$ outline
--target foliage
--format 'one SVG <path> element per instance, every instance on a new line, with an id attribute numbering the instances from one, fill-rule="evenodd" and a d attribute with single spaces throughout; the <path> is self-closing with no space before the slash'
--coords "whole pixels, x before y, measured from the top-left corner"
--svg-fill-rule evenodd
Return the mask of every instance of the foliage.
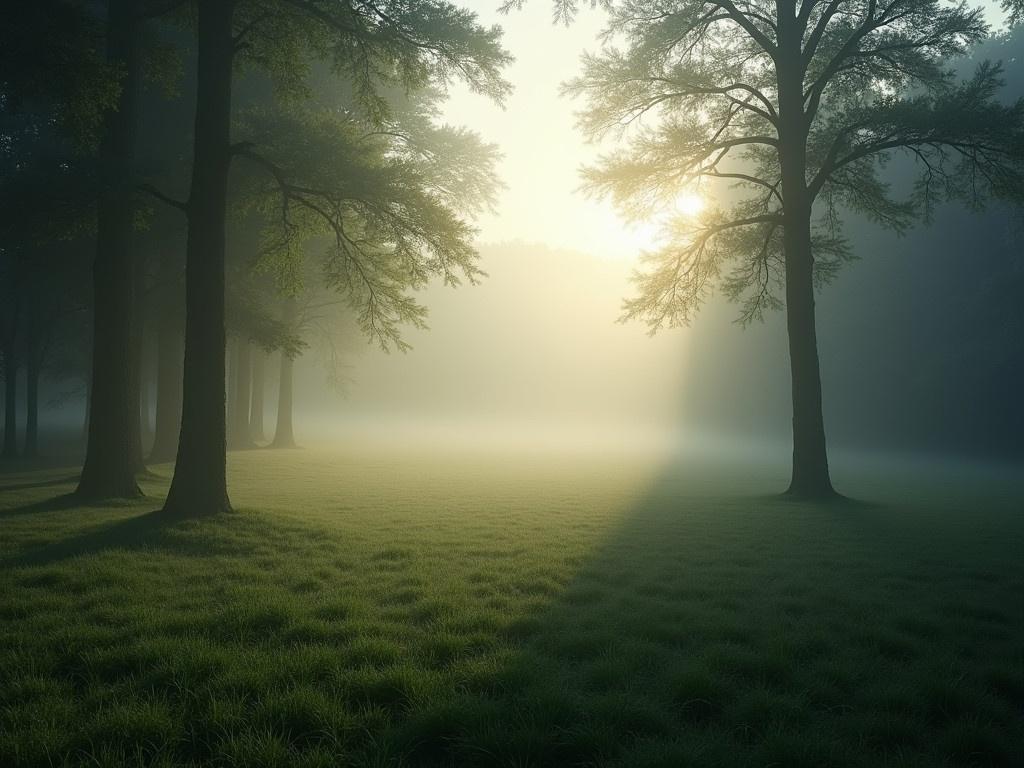
<path id="1" fill-rule="evenodd" d="M 34 2 L 14 3 L 4 10 L 0 49 L 0 114 L 16 114 L 28 109 L 37 109 L 41 102 L 54 106 L 56 118 L 66 132 L 82 144 L 95 142 L 105 111 L 116 106 L 119 91 L 117 70 L 107 64 L 103 51 L 101 25 L 87 4 L 65 0 L 39 0 Z"/>
<path id="2" fill-rule="evenodd" d="M 480 275 L 472 242 L 475 231 L 462 217 L 493 200 L 495 151 L 467 130 L 433 126 L 422 112 L 409 119 L 372 124 L 351 110 L 305 109 L 293 104 L 284 109 L 251 109 L 244 117 L 242 132 L 250 139 L 235 152 L 266 171 L 252 191 L 252 204 L 268 222 L 263 249 L 262 268 L 273 271 L 287 291 L 298 292 L 302 289 L 301 264 L 311 237 L 329 237 L 320 278 L 343 295 L 355 311 L 364 334 L 384 348 L 407 348 L 400 335 L 403 324 L 423 327 L 426 311 L 410 294 L 437 275 L 449 285 L 458 285 L 462 279 L 474 280 Z"/>
<path id="3" fill-rule="evenodd" d="M 307 80 L 313 61 L 330 61 L 334 72 L 350 85 L 360 109 L 374 121 L 388 116 L 388 103 L 381 93 L 381 86 L 398 85 L 411 92 L 458 78 L 483 95 L 500 101 L 511 87 L 501 76 L 501 70 L 512 59 L 500 46 L 500 27 L 480 27 L 474 14 L 443 0 L 416 1 L 318 0 L 249 0 L 237 4 L 235 13 L 237 50 L 240 60 L 271 74 L 285 94 L 308 95 Z"/>
<path id="4" fill-rule="evenodd" d="M 593 9 L 599 8 L 608 9 L 612 7 L 614 0 L 582 0 L 556 0 L 552 0 L 552 20 L 556 23 L 568 24 L 572 22 L 580 10 L 581 4 Z M 508 13 L 513 10 L 519 10 L 526 4 L 526 0 L 504 0 L 498 8 L 503 13 Z"/>
<path id="5" fill-rule="evenodd" d="M 883 226 L 903 230 L 918 216 L 928 216 L 940 200 L 959 198 L 977 206 L 993 195 L 1018 199 L 1024 186 L 1024 103 L 1000 104 L 1001 67 L 983 61 L 972 78 L 957 82 L 947 64 L 988 34 L 980 10 L 928 0 L 811 0 L 801 3 L 725 0 L 629 0 L 614 7 L 601 52 L 585 57 L 583 74 L 565 87 L 568 93 L 588 100 L 580 124 L 590 138 L 625 138 L 628 147 L 604 156 L 585 173 L 586 187 L 594 194 L 610 197 L 629 217 L 656 217 L 681 191 L 714 189 L 719 206 L 694 219 L 678 218 L 667 225 L 664 246 L 646 256 L 647 271 L 637 276 L 638 295 L 625 303 L 625 318 L 643 318 L 653 330 L 686 322 L 715 284 L 742 303 L 741 322 L 748 322 L 781 305 L 779 290 L 785 281 L 784 232 L 812 213 L 816 222 L 812 237 L 816 282 L 826 282 L 850 255 L 841 231 L 840 209 L 859 210 Z M 881 173 L 888 158 L 899 151 L 916 160 L 921 178 L 909 195 L 896 195 Z M 793 200 L 784 192 L 783 163 L 788 158 L 797 175 Z"/>

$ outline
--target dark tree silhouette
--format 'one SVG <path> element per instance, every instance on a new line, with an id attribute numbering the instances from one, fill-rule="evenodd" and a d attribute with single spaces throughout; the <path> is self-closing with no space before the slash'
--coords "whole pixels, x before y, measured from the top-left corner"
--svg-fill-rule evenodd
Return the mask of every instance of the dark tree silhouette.
<path id="1" fill-rule="evenodd" d="M 75 350 L 81 348 L 82 311 L 86 308 L 90 238 L 95 192 L 91 163 L 59 127 L 58 104 L 36 101 L 35 109 L 10 116 L 3 127 L 3 147 L 0 151 L 0 208 L 6 213 L 0 220 L 0 301 L 0 352 L 3 356 L 2 376 L 5 382 L 5 422 L 4 457 L 16 457 L 18 450 L 16 415 L 18 370 L 25 368 L 25 436 L 23 456 L 36 457 L 39 447 L 40 384 L 45 374 L 55 383 L 65 380 L 82 361 Z"/>
<path id="2" fill-rule="evenodd" d="M 602 52 L 585 57 L 583 75 L 567 86 L 567 93 L 588 99 L 580 124 L 590 137 L 627 137 L 628 149 L 604 157 L 584 174 L 590 191 L 611 197 L 633 218 L 650 218 L 682 192 L 716 184 L 739 188 L 718 198 L 730 204 L 693 219 L 678 217 L 666 222 L 664 246 L 645 257 L 649 268 L 637 276 L 638 295 L 625 303 L 625 317 L 645 319 L 652 330 L 685 323 L 715 284 L 742 304 L 742 322 L 759 318 L 766 309 L 786 307 L 793 405 L 793 465 L 789 494 L 804 497 L 833 496 L 827 459 L 815 319 L 815 287 L 831 278 L 849 253 L 840 230 L 840 206 L 864 212 L 881 225 L 901 230 L 940 199 L 962 197 L 977 205 L 990 195 L 1016 196 L 1020 190 L 1024 105 L 999 103 L 1000 67 L 984 62 L 967 82 L 956 82 L 946 62 L 988 34 L 980 10 L 928 0 L 682 0 L 678 2 L 632 0 L 614 5 Z M 906 199 L 896 199 L 877 173 L 889 155 L 900 150 L 918 161 L 920 180 Z"/>
<path id="3" fill-rule="evenodd" d="M 133 385 L 137 384 L 133 371 L 135 359 L 131 324 L 135 287 L 132 234 L 135 226 L 135 175 L 136 108 L 141 70 L 141 54 L 139 48 L 139 4 L 133 0 L 111 0 L 108 8 L 106 38 L 108 63 L 121 74 L 117 105 L 105 111 L 99 152 L 100 182 L 97 212 L 96 256 L 93 269 L 94 313 L 90 398 L 86 455 L 77 494 L 86 501 L 114 497 L 127 498 L 142 495 L 135 478 L 141 454 L 138 437 L 137 394 Z"/>
<path id="4" fill-rule="evenodd" d="M 309 58 L 326 57 L 349 82 L 361 109 L 379 119 L 386 118 L 386 105 L 377 92 L 379 84 L 392 82 L 412 90 L 459 76 L 483 93 L 499 98 L 507 87 L 498 74 L 509 58 L 498 45 L 499 30 L 480 28 L 472 14 L 438 0 L 417 3 L 308 0 L 283 0 L 279 2 L 204 0 L 197 10 L 198 73 L 193 174 L 188 200 L 181 205 L 190 220 L 186 253 L 186 316 L 182 420 L 175 471 L 165 506 L 168 511 L 190 515 L 215 513 L 230 508 L 226 486 L 225 365 L 225 218 L 227 207 L 228 172 L 232 157 L 242 155 L 261 163 L 259 149 L 245 142 L 232 143 L 230 122 L 232 105 L 232 74 L 236 56 L 271 72 L 279 83 L 300 91 Z M 285 179 L 281 166 L 268 163 L 287 201 L 301 197 L 302 181 Z M 437 270 L 436 260 L 422 259 L 420 269 Z M 341 224 L 335 213 L 324 208 L 322 216 Z M 287 140 L 301 146 L 301 137 L 289 136 Z"/>

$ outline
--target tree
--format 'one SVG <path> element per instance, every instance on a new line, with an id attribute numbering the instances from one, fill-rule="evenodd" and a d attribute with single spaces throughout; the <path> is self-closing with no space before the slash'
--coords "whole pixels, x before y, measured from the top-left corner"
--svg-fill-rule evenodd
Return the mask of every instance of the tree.
<path id="1" fill-rule="evenodd" d="M 42 102 L 51 108 L 63 131 L 84 143 L 92 141 L 100 129 L 105 110 L 116 106 L 118 96 L 117 67 L 104 58 L 95 41 L 103 38 L 100 24 L 86 4 L 72 0 L 38 0 L 30 3 L 16 3 L 5 9 L 0 50 L 0 114 L 17 114 L 37 109 Z"/>
<path id="2" fill-rule="evenodd" d="M 41 126 L 40 136 L 51 138 L 49 128 L 58 124 L 63 135 L 71 137 L 84 147 L 93 141 L 99 131 L 105 111 L 117 104 L 116 68 L 97 51 L 96 40 L 100 36 L 98 22 L 84 4 L 65 0 L 41 0 L 33 3 L 18 3 L 5 10 L 0 51 L 0 115 L 3 119 L 4 160 L 9 160 L 19 133 L 22 138 Z M 40 339 L 39 327 L 32 317 L 21 317 L 25 298 L 17 292 L 25 272 L 14 264 L 23 260 L 12 253 L 9 242 L 4 253 L 5 290 L 12 292 L 5 302 L 2 326 L 6 408 L 5 423 L 4 456 L 14 456 L 17 449 L 15 407 L 16 399 L 16 375 L 19 364 L 18 335 L 30 330 L 34 342 Z M 38 377 L 40 361 L 37 355 L 30 355 L 28 377 L 29 388 Z M 5 174 L 20 166 L 5 163 Z M 37 321 L 40 315 L 29 308 L 25 311 Z M 35 428 L 30 414 L 28 426 L 30 432 Z M 12 209 L 7 207 L 7 215 L 14 217 Z M 36 400 L 30 391 L 28 400 Z"/>
<path id="3" fill-rule="evenodd" d="M 793 464 L 789 493 L 803 498 L 834 495 L 828 468 L 815 322 L 815 288 L 831 279 L 850 254 L 840 231 L 841 208 L 863 211 L 881 225 L 903 231 L 917 216 L 928 216 L 937 200 L 958 197 L 979 205 L 990 195 L 1020 196 L 1024 103 L 999 103 L 1000 66 L 982 62 L 971 80 L 958 82 L 945 64 L 988 34 L 980 10 L 928 0 L 694 0 L 628 0 L 613 7 L 603 51 L 584 58 L 582 75 L 566 87 L 567 93 L 588 99 L 580 123 L 589 137 L 613 135 L 629 140 L 626 149 L 603 157 L 584 174 L 589 191 L 611 197 L 630 217 L 652 218 L 682 192 L 717 184 L 737 188 L 717 195 L 723 205 L 695 218 L 675 217 L 666 222 L 664 245 L 645 257 L 648 268 L 636 277 L 638 295 L 626 301 L 624 317 L 645 319 L 652 331 L 685 323 L 715 284 L 742 304 L 741 321 L 748 322 L 784 305 L 787 314 L 793 413 Z M 893 152 L 904 152 L 917 161 L 921 176 L 910 193 L 899 198 L 879 177 L 879 170 Z"/>
<path id="4" fill-rule="evenodd" d="M 80 156 L 59 125 L 60 117 L 55 105 L 36 102 L 32 111 L 25 109 L 5 121 L 0 159 L 0 208 L 6 212 L 0 223 L 0 279 L 3 289 L 4 312 L 0 316 L 0 347 L 4 360 L 6 416 L 4 455 L 11 458 L 17 454 L 15 407 L 18 369 L 25 367 L 26 405 L 24 456 L 32 458 L 37 454 L 40 382 L 45 372 L 53 379 L 65 379 L 81 360 L 68 346 L 80 346 L 76 331 L 82 327 L 80 315 L 85 306 L 84 289 L 88 287 L 85 253 L 88 246 L 95 194 L 90 158 Z"/>
<path id="5" fill-rule="evenodd" d="M 136 108 L 141 69 L 141 53 L 139 49 L 139 4 L 133 0 L 111 0 L 107 9 L 106 52 L 110 66 L 121 73 L 120 88 L 116 106 L 106 110 L 99 151 L 100 181 L 97 209 L 96 256 L 93 271 L 94 303 L 94 331 L 90 409 L 86 455 L 76 494 L 84 499 L 129 498 L 142 495 L 135 479 L 139 456 L 136 378 L 132 318 L 135 289 L 133 241 L 135 222 L 135 174 Z"/>
<path id="6" fill-rule="evenodd" d="M 396 83 L 411 90 L 460 76 L 481 92 L 499 98 L 507 87 L 498 74 L 509 58 L 498 45 L 499 30 L 480 28 L 472 14 L 439 0 L 414 3 L 310 0 L 284 0 L 280 2 L 206 0 L 198 5 L 196 24 L 198 59 L 193 171 L 188 200 L 179 205 L 187 212 L 189 226 L 186 253 L 186 317 L 182 420 L 176 467 L 164 509 L 179 514 L 208 514 L 230 509 L 226 485 L 225 370 L 225 226 L 229 167 L 233 157 L 244 155 L 258 163 L 259 149 L 231 137 L 232 75 L 236 58 L 271 72 L 280 85 L 300 88 L 310 58 L 324 57 L 347 79 L 362 111 L 379 119 L 386 117 L 386 105 L 378 94 L 381 83 Z M 421 272 L 437 270 L 442 265 L 433 257 L 416 260 Z M 289 180 L 295 189 L 302 189 L 301 180 Z"/>

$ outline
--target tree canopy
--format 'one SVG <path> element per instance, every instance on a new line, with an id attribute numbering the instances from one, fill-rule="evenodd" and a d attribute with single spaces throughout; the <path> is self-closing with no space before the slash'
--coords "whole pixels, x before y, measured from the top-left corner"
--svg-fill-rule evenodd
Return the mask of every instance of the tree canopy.
<path id="1" fill-rule="evenodd" d="M 606 32 L 607 47 L 585 58 L 583 74 L 567 86 L 568 93 L 588 99 L 580 123 L 589 137 L 625 136 L 627 148 L 607 155 L 584 173 L 588 190 L 611 197 L 630 218 L 654 218 L 680 191 L 697 188 L 719 204 L 697 219 L 676 216 L 668 223 L 664 247 L 648 257 L 649 269 L 637 279 L 638 295 L 626 303 L 626 316 L 644 319 L 652 329 L 685 323 L 715 283 L 742 303 L 742 321 L 759 318 L 765 309 L 781 307 L 780 290 L 784 280 L 783 232 L 788 215 L 781 158 L 788 148 L 802 156 L 807 206 L 814 206 L 813 252 L 816 280 L 827 281 L 851 254 L 842 236 L 840 207 L 862 212 L 884 226 L 903 230 L 919 215 L 928 215 L 937 201 L 956 197 L 978 205 L 991 195 L 1018 196 L 1022 180 L 1024 103 L 1000 103 L 1001 66 L 982 61 L 972 78 L 958 82 L 949 63 L 989 33 L 980 10 L 928 0 L 808 0 L 799 4 L 718 0 L 669 3 L 634 0 L 616 5 Z M 893 152 L 905 152 L 919 164 L 919 181 L 908 194 L 889 188 L 879 173 Z M 799 83 L 798 101 L 780 99 L 780 80 L 786 76 Z M 783 147 L 779 128 L 789 130 L 790 147 Z"/>

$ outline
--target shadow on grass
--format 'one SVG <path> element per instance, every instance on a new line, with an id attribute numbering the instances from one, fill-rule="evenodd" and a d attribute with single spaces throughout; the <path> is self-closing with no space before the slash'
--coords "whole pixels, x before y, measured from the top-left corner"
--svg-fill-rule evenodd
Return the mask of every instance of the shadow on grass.
<path id="1" fill-rule="evenodd" d="M 468 679 L 461 695 L 441 716 L 437 710 L 414 711 L 396 735 L 400 750 L 412 765 L 788 766 L 967 765 L 1011 766 L 1024 731 L 1017 714 L 1024 705 L 1019 687 L 992 682 L 1017 676 L 1022 618 L 1014 608 L 1013 573 L 1022 576 L 1012 542 L 991 541 L 985 563 L 963 554 L 956 526 L 945 531 L 940 518 L 928 532 L 886 505 L 841 499 L 822 505 L 777 497 L 689 497 L 677 477 L 667 476 L 651 489 L 541 613 L 516 620 L 505 632 L 516 653 L 501 669 Z M 978 568 L 1008 576 L 997 586 L 975 578 Z M 954 606 L 985 606 L 959 616 Z"/>
<path id="2" fill-rule="evenodd" d="M 0 519 L 68 509 L 83 506 L 81 500 L 73 493 L 68 493 L 0 510 Z M 45 483 L 40 486 L 51 485 L 50 483 Z"/>
<path id="3" fill-rule="evenodd" d="M 0 486 L 0 493 L 4 492 L 26 490 L 38 488 L 58 486 L 73 483 L 78 481 L 80 475 L 76 474 L 43 480 L 37 480 Z"/>
<path id="4" fill-rule="evenodd" d="M 3 565 L 7 567 L 21 567 L 46 565 L 83 555 L 95 554 L 110 549 L 137 549 L 161 544 L 163 528 L 181 521 L 180 517 L 167 514 L 162 510 L 154 510 L 140 515 L 127 518 L 69 538 L 53 542 L 4 561 Z M 74 496 L 70 494 L 31 506 L 53 509 L 66 509 L 83 506 Z"/>
<path id="5" fill-rule="evenodd" d="M 117 719 L 98 734 L 125 753 L 141 744 L 161 744 L 182 763 L 274 764 L 452 766 L 729 767 L 1013 765 L 1023 739 L 1024 674 L 1019 651 L 1024 623 L 1019 607 L 1021 526 L 1000 528 L 981 512 L 964 525 L 961 516 L 877 504 L 819 505 L 753 495 L 771 484 L 671 468 L 630 505 L 588 509 L 578 489 L 562 486 L 536 500 L 540 510 L 522 508 L 473 532 L 475 501 L 469 498 L 467 517 L 441 522 L 442 537 L 412 541 L 394 527 L 365 535 L 262 514 L 223 515 L 193 525 L 155 511 L 137 515 L 135 502 L 120 512 L 135 515 L 27 552 L 14 564 L 40 565 L 113 549 L 138 550 L 140 557 L 107 563 L 107 570 L 135 577 L 149 565 L 162 578 L 147 593 L 139 580 L 98 610 L 62 663 L 138 711 L 131 691 L 190 692 L 176 726 L 129 730 Z M 62 574 L 30 574 L 32 589 L 78 588 L 60 608 L 72 612 L 103 591 L 76 562 Z M 140 638 L 123 660 L 105 652 L 93 633 L 130 623 Z M 182 564 L 144 560 L 159 549 L 199 556 Z M 38 609 L 34 592 L 6 613 L 19 622 Z M 430 575 L 451 580 L 435 598 Z M 440 564 L 416 574 L 418 557 Z M 402 526 L 434 524 L 411 514 Z M 76 711 L 83 714 L 94 700 L 83 696 Z M 247 702 L 235 710 L 225 695 Z M 183 734 L 209 733 L 192 743 Z M 48 751 L 50 731 L 39 731 Z"/>

